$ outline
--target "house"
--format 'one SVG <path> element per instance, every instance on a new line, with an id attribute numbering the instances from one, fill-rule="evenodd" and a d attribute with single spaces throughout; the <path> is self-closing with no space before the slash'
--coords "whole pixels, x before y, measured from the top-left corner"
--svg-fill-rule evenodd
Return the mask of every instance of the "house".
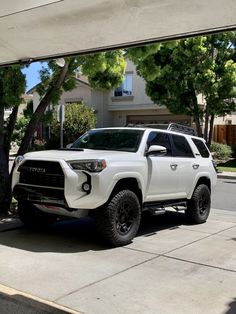
<path id="1" fill-rule="evenodd" d="M 33 99 L 32 95 L 28 94 L 24 94 L 20 97 L 22 98 L 22 103 L 19 105 L 18 110 L 18 117 L 22 115 L 23 113 L 23 111 L 26 107 L 28 102 Z M 4 120 L 5 120 L 9 117 L 12 112 L 12 108 L 9 108 L 4 110 Z"/>
<path id="2" fill-rule="evenodd" d="M 110 124 L 113 126 L 124 126 L 130 124 L 166 124 L 173 122 L 189 125 L 191 125 L 192 121 L 191 117 L 183 115 L 177 115 L 170 113 L 166 107 L 155 104 L 153 102 L 145 93 L 145 80 L 139 76 L 136 71 L 135 65 L 127 58 L 126 60 L 127 64 L 124 83 L 121 86 L 115 89 L 115 91 L 110 91 L 107 96 L 107 110 L 110 116 Z"/>
<path id="3" fill-rule="evenodd" d="M 60 99 L 59 104 L 69 105 L 71 103 L 79 103 L 82 101 L 95 111 L 97 119 L 97 127 L 125 126 L 129 124 L 166 124 L 173 122 L 189 125 L 192 125 L 192 118 L 188 116 L 171 114 L 167 108 L 153 103 L 151 99 L 145 94 L 145 81 L 137 74 L 135 66 L 129 59 L 126 59 L 127 64 L 124 82 L 114 90 L 110 91 L 102 91 L 93 89 L 90 85 L 86 77 L 82 76 L 78 76 L 76 79 L 76 88 L 71 91 L 65 92 L 62 95 Z M 29 92 L 33 94 L 34 111 L 37 108 L 40 98 L 34 87 Z M 38 131 L 38 137 L 43 133 Z"/>
<path id="4" fill-rule="evenodd" d="M 97 127 L 104 127 L 121 126 L 141 124 L 167 124 L 171 122 L 179 123 L 187 125 L 194 125 L 191 116 L 171 114 L 166 107 L 154 103 L 145 93 L 145 81 L 137 74 L 135 65 L 126 57 L 127 67 L 126 65 L 125 79 L 121 85 L 114 90 L 108 91 L 104 91 L 93 89 L 85 76 L 79 75 L 76 78 L 76 88 L 71 91 L 63 93 L 60 99 L 59 104 L 69 105 L 71 103 L 79 103 L 82 101 L 95 111 L 97 119 Z M 215 122 L 213 140 L 217 142 L 232 145 L 236 143 L 236 112 L 224 117 L 216 117 Z M 40 127 L 37 132 L 37 137 L 47 138 L 50 133 L 50 128 Z M 33 95 L 34 111 L 37 107 L 40 100 L 35 88 L 29 90 Z M 202 94 L 198 94 L 198 103 L 203 106 L 205 105 L 205 100 Z"/>
<path id="5" fill-rule="evenodd" d="M 219 117 L 215 118 L 215 125 L 236 125 L 236 112 L 232 112 L 231 114 L 228 114 L 222 117 Z"/>

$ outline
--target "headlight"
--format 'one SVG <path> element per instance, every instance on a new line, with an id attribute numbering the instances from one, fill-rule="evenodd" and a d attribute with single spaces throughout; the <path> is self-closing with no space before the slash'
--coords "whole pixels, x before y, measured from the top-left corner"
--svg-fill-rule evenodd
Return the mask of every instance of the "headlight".
<path id="1" fill-rule="evenodd" d="M 68 161 L 68 163 L 73 170 L 83 170 L 91 172 L 101 172 L 105 167 L 106 169 L 106 162 L 104 159 L 100 160 L 101 159 L 98 159 L 94 160 L 82 160 Z"/>
<path id="2" fill-rule="evenodd" d="M 20 155 L 16 157 L 15 160 L 15 164 L 18 165 L 24 160 L 24 156 Z"/>

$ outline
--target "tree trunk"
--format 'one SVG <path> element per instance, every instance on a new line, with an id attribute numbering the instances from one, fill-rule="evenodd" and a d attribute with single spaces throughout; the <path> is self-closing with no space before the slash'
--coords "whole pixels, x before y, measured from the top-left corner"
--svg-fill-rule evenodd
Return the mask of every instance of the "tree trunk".
<path id="1" fill-rule="evenodd" d="M 190 84 L 191 91 L 193 111 L 193 115 L 194 121 L 196 125 L 197 134 L 200 138 L 201 137 L 203 136 L 201 124 L 200 115 L 200 111 L 195 90 L 192 84 Z"/>
<path id="2" fill-rule="evenodd" d="M 194 121 L 196 125 L 197 135 L 197 136 L 202 137 L 203 136 L 202 131 L 201 125 L 199 117 L 194 117 Z"/>
<path id="3" fill-rule="evenodd" d="M 208 139 L 208 135 L 209 123 L 209 115 L 208 106 L 206 105 L 205 121 L 204 126 L 204 138 L 207 142 Z"/>
<path id="4" fill-rule="evenodd" d="M 210 148 L 212 140 L 213 134 L 214 123 L 214 119 L 215 117 L 213 113 L 210 118 L 210 128 L 208 137 L 207 141 L 207 145 L 209 149 Z"/>
<path id="5" fill-rule="evenodd" d="M 9 167 L 9 162 L 5 152 L 5 148 L 4 139 L 5 141 L 4 134 L 4 107 L 0 105 L 0 212 L 7 212 L 10 202 L 10 197 L 9 192 L 11 191 L 10 188 Z"/>
<path id="6" fill-rule="evenodd" d="M 67 74 L 68 70 L 69 63 L 67 61 L 64 66 L 61 70 L 54 84 L 51 85 L 46 93 L 40 102 L 29 123 L 24 136 L 21 143 L 20 147 L 18 151 L 18 155 L 22 155 L 26 153 L 29 149 L 32 139 L 40 120 L 49 104 L 51 103 L 51 100 L 55 92 L 56 91 L 61 88 Z"/>
<path id="7" fill-rule="evenodd" d="M 18 106 L 14 106 L 12 110 L 12 112 L 9 118 L 8 124 L 7 126 L 7 130 L 5 138 L 5 151 L 7 159 L 9 159 L 9 154 L 11 147 L 11 145 L 12 137 L 16 122 L 17 118 L 18 111 L 19 107 Z"/>
<path id="8" fill-rule="evenodd" d="M 4 146 L 4 136 L 0 134 L 0 157 L 1 155 L 0 162 L 0 212 L 5 212 L 9 209 L 11 197 L 10 177 L 9 174 L 9 162 L 6 156 Z"/>

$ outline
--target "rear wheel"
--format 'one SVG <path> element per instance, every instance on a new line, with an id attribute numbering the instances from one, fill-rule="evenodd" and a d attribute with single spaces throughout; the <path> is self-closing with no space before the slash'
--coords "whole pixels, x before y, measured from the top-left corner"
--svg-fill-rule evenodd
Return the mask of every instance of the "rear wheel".
<path id="1" fill-rule="evenodd" d="M 107 205 L 96 213 L 96 221 L 98 230 L 102 237 L 113 246 L 121 246 L 130 243 L 137 233 L 140 224 L 141 214 L 141 209 L 138 197 L 135 193 L 129 190 L 122 190 L 112 197 L 112 198 Z"/>
<path id="2" fill-rule="evenodd" d="M 198 185 L 193 193 L 191 200 L 189 200 L 187 206 L 186 215 L 189 220 L 194 223 L 200 224 L 206 222 L 210 212 L 211 200 L 211 196 L 209 188 L 204 184 L 199 184 L 201 185 Z"/>
<path id="3" fill-rule="evenodd" d="M 25 226 L 31 229 L 38 229 L 36 230 L 44 229 L 48 227 L 56 221 L 57 217 L 56 215 L 48 214 L 41 211 L 36 207 L 32 204 L 28 202 L 24 202 L 20 201 L 18 203 L 18 214 L 20 219 Z"/>

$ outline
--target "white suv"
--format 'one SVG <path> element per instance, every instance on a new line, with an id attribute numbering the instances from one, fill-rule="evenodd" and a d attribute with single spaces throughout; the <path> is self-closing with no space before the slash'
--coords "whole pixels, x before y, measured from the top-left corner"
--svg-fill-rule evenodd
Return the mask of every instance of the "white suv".
<path id="1" fill-rule="evenodd" d="M 18 201 L 19 217 L 27 227 L 41 227 L 51 224 L 60 216 L 67 216 L 79 218 L 90 214 L 95 217 L 100 234 L 110 243 L 115 246 L 125 245 L 135 237 L 139 227 L 142 212 L 148 210 L 157 215 L 165 212 L 166 207 L 182 208 L 191 221 L 197 223 L 202 223 L 206 221 L 210 212 L 211 192 L 216 184 L 217 177 L 209 150 L 207 148 L 203 139 L 186 133 L 192 134 L 190 129 L 176 125 L 172 126 L 173 131 L 168 130 L 134 127 L 93 129 L 82 136 L 67 149 L 33 152 L 17 157 L 13 177 L 13 195 Z"/>

